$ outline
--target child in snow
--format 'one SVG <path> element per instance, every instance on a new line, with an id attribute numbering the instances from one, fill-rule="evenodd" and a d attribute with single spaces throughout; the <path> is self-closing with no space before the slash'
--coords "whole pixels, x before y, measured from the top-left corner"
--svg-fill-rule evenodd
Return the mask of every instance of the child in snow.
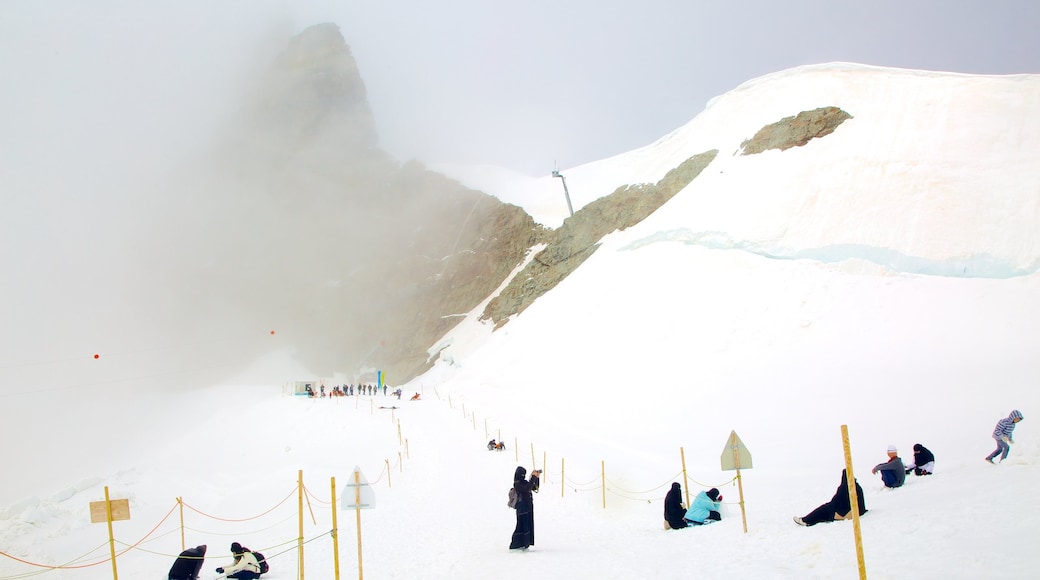
<path id="1" fill-rule="evenodd" d="M 1024 419 L 1022 413 L 1018 410 L 1013 410 L 1007 418 L 1003 418 L 998 421 L 993 432 L 992 437 L 996 440 L 997 446 L 996 450 L 986 457 L 986 461 L 993 463 L 993 459 L 999 454 L 1001 455 L 1000 462 L 1007 458 L 1010 449 L 1009 445 L 1014 443 L 1012 436 L 1016 423 Z"/>
<path id="2" fill-rule="evenodd" d="M 697 525 L 702 525 L 722 520 L 719 512 L 722 496 L 717 488 L 712 488 L 706 492 L 703 491 L 698 494 L 692 502 L 684 517 L 688 524 Z"/>

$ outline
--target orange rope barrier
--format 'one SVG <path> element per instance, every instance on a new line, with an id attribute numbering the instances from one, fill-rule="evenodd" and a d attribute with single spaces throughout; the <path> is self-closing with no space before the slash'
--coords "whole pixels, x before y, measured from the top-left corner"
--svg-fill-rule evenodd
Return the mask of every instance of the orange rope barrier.
<path id="1" fill-rule="evenodd" d="M 282 505 L 297 493 L 297 489 L 295 487 L 286 497 L 277 504 L 266 511 L 256 516 L 240 519 L 223 518 L 206 513 L 184 502 L 181 503 L 186 507 L 199 514 L 212 519 L 228 522 L 242 522 L 257 519 L 270 513 Z"/>

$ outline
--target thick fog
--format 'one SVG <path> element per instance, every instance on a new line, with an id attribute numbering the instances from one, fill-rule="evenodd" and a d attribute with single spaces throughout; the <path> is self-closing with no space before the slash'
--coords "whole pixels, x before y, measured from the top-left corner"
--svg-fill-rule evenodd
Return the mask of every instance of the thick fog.
<path id="1" fill-rule="evenodd" d="M 381 290 L 399 281 L 379 279 L 384 260 L 409 242 L 398 221 L 363 219 L 365 194 L 380 191 L 382 171 L 403 160 L 493 163 L 536 175 L 630 150 L 653 140 L 693 118 L 709 99 L 752 77 L 797 64 L 833 60 L 986 73 L 1036 72 L 1031 3 L 1012 2 L 996 15 L 979 6 L 955 11 L 888 3 L 842 13 L 809 1 L 801 11 L 748 2 L 726 9 L 658 3 L 537 2 L 510 8 L 474 1 L 427 4 L 253 1 L 156 3 L 110 0 L 95 2 L 9 0 L 0 21 L 0 188 L 5 202 L 0 216 L 0 322 L 0 395 L 5 413 L 38 412 L 49 397 L 81 397 L 93 420 L 109 420 L 137 389 L 185 390 L 231 375 L 271 348 L 298 348 L 323 369 L 336 369 L 335 352 L 367 353 L 377 348 Z M 364 172 L 349 163 L 331 164 L 322 155 L 337 155 L 336 143 L 287 158 L 294 144 L 272 128 L 262 100 L 266 74 L 293 34 L 327 20 L 341 26 L 367 88 L 379 144 L 390 155 L 363 159 Z M 86 420 L 82 417 L 41 417 L 41 427 Z M 409 206 L 396 217 L 420 220 L 429 208 Z M 370 304 L 364 317 L 352 319 L 339 309 Z M 344 188 L 356 192 L 353 204 L 337 205 Z"/>

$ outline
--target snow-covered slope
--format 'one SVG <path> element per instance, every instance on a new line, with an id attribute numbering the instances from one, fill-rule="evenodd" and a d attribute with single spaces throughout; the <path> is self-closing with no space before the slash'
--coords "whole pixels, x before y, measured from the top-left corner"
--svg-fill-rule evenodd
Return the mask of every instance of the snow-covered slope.
<path id="1" fill-rule="evenodd" d="M 364 513 L 366 575 L 382 578 L 682 578 L 833 578 L 857 574 L 852 527 L 844 522 L 804 529 L 790 522 L 832 496 L 844 462 L 840 426 L 849 426 L 853 464 L 871 512 L 862 521 L 868 574 L 873 578 L 1026 578 L 1040 560 L 1030 546 L 1040 507 L 1033 485 L 1038 474 L 1040 393 L 1032 386 L 1040 368 L 1040 287 L 1037 206 L 1040 201 L 1040 76 L 982 77 L 833 64 L 793 69 L 751 81 L 718 98 L 690 124 L 640 150 L 565 171 L 576 209 L 626 183 L 653 182 L 688 156 L 717 147 L 720 156 L 693 183 L 643 223 L 607 237 L 598 251 L 566 280 L 496 332 L 476 320 L 480 307 L 434 347 L 439 363 L 403 389 L 425 394 L 419 403 L 376 398 L 312 401 L 280 396 L 280 388 L 220 388 L 199 397 L 155 400 L 178 421 L 123 435 L 157 442 L 144 455 L 100 456 L 62 481 L 41 480 L 39 494 L 0 503 L 0 546 L 20 559 L 51 563 L 104 558 L 104 529 L 84 523 L 87 502 L 98 500 L 104 484 L 131 501 L 133 520 L 115 524 L 127 544 L 146 535 L 179 497 L 211 515 L 234 519 L 261 512 L 289 495 L 298 469 L 305 472 L 316 516 L 306 512 L 307 577 L 331 578 L 327 476 L 344 481 L 356 464 L 378 486 L 378 506 Z M 232 540 L 281 556 L 271 578 L 295 578 L 296 516 L 291 509 L 269 522 L 214 522 L 190 514 L 188 544 L 208 543 L 215 568 Z M 739 157 L 739 145 L 764 125 L 812 108 L 834 105 L 853 115 L 832 134 L 798 148 Z M 677 532 L 661 531 L 661 499 L 671 481 L 687 482 L 691 492 L 722 483 L 727 503 L 720 525 Z M 506 551 L 512 515 L 502 504 L 516 464 L 548 468 L 546 487 L 536 499 L 537 547 L 525 554 Z M 893 443 L 907 460 L 913 443 L 924 443 L 937 456 L 938 474 L 887 491 L 870 472 Z M 165 523 L 147 545 L 120 558 L 131 577 L 159 577 L 181 545 L 175 527 Z M 721 471 L 719 457 L 732 430 L 751 450 L 755 467 L 742 472 L 749 531 L 744 535 L 732 472 Z M 994 423 L 1015 407 L 1024 412 L 1009 461 L 997 466 L 984 463 Z M 531 208 L 556 199 L 561 210 L 532 213 L 551 226 L 567 214 L 559 181 L 545 176 L 512 201 Z M 340 512 L 340 553 L 347 575 L 356 570 L 353 512 Z M 0 556 L 0 579 L 37 570 Z M 54 572 L 54 578 L 104 578 L 107 568 Z M 482 446 L 493 435 L 511 444 L 507 454 L 489 454 Z M 17 465 L 10 471 L 32 477 L 33 465 Z M 394 466 L 392 486 L 381 478 L 386 465 Z M 40 453 L 40 464 L 64 458 Z"/>

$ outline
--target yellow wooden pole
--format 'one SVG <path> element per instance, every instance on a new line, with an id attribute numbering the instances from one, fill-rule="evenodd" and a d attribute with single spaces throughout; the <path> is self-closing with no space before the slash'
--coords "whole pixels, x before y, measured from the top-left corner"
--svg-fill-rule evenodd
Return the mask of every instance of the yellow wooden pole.
<path id="1" fill-rule="evenodd" d="M 410 459 L 409 448 L 409 443 L 407 438 L 406 437 L 404 441 L 405 445 L 405 457 Z"/>
<path id="2" fill-rule="evenodd" d="M 334 563 L 334 576 L 335 580 L 340 580 L 339 550 L 338 545 L 337 505 L 336 498 L 336 488 L 335 477 L 331 477 L 330 481 L 331 493 L 332 528 L 333 549 Z"/>
<path id="3" fill-rule="evenodd" d="M 601 460 L 601 479 L 602 501 L 603 510 L 606 508 L 606 492 L 605 469 L 605 461 Z"/>
<path id="4" fill-rule="evenodd" d="M 488 422 L 487 418 L 485 418 L 484 423 L 485 436 L 483 437 L 487 438 L 488 434 Z"/>
<path id="5" fill-rule="evenodd" d="M 690 506 L 690 498 L 688 482 L 686 465 L 685 460 L 684 449 L 681 445 L 680 450 L 681 460 L 683 479 L 683 486 L 685 494 L 686 503 L 685 504 L 686 506 Z"/>
<path id="6" fill-rule="evenodd" d="M 858 506 L 858 494 L 856 488 L 851 453 L 851 449 L 847 425 L 842 425 L 841 429 L 847 476 L 847 484 L 850 501 L 850 510 L 853 516 L 853 525 L 859 574 L 860 580 L 866 580 L 865 561 L 862 540 L 860 522 L 860 516 Z"/>
<path id="7" fill-rule="evenodd" d="M 401 431 L 400 420 L 398 420 L 397 423 L 397 430 L 398 434 L 399 444 L 401 444 L 402 440 L 402 435 Z"/>
<path id="8" fill-rule="evenodd" d="M 739 468 L 736 471 L 736 479 L 738 484 L 739 500 L 739 504 L 741 509 L 743 528 L 744 533 L 747 533 L 748 529 L 747 528 L 746 516 L 744 496 L 742 486 L 742 477 Z"/>
<path id="9" fill-rule="evenodd" d="M 388 478 L 388 488 L 392 487 L 391 476 L 391 467 L 387 458 L 385 462 Z"/>
<path id="10" fill-rule="evenodd" d="M 109 487 L 105 485 L 104 490 L 105 494 L 106 514 L 107 524 L 109 536 L 110 551 L 111 557 L 113 576 L 113 580 L 118 580 L 118 574 L 116 560 L 116 556 L 114 544 L 113 521 L 112 510 L 109 493 Z"/>
<path id="11" fill-rule="evenodd" d="M 357 538 L 358 568 L 358 576 L 359 580 L 363 580 L 362 551 L 361 513 L 360 498 L 360 471 L 356 469 L 354 473 L 355 495 L 355 508 L 356 516 Z"/>
<path id="12" fill-rule="evenodd" d="M 183 552 L 186 548 L 185 544 L 184 525 L 183 504 L 182 497 L 178 497 L 177 500 L 179 509 L 181 541 L 182 547 Z"/>
<path id="13" fill-rule="evenodd" d="M 565 459 L 561 456 L 561 498 L 565 497 L 564 496 L 565 490 Z"/>
<path id="14" fill-rule="evenodd" d="M 731 450 L 733 455 L 734 463 L 736 467 L 736 479 L 738 484 L 739 498 L 742 516 L 743 527 L 744 533 L 747 533 L 747 528 L 745 508 L 742 486 L 742 480 L 740 472 L 740 467 L 739 448 L 735 443 L 731 445 Z"/>
<path id="15" fill-rule="evenodd" d="M 473 427 L 474 431 L 476 431 L 475 415 L 475 411 L 471 413 L 471 420 Z"/>
<path id="16" fill-rule="evenodd" d="M 399 471 L 403 473 L 403 460 L 401 452 L 399 450 L 398 454 L 399 466 Z"/>
<path id="17" fill-rule="evenodd" d="M 514 449 L 515 459 L 518 463 L 519 462 L 518 451 L 518 440 L 515 436 L 514 438 Z"/>
<path id="18" fill-rule="evenodd" d="M 304 491 L 302 470 L 298 470 L 298 560 L 299 580 L 304 580 L 304 523 L 303 500 Z"/>
<path id="19" fill-rule="evenodd" d="M 532 470 L 537 469 L 534 447 L 532 442 L 530 445 L 531 449 L 532 469 Z"/>

